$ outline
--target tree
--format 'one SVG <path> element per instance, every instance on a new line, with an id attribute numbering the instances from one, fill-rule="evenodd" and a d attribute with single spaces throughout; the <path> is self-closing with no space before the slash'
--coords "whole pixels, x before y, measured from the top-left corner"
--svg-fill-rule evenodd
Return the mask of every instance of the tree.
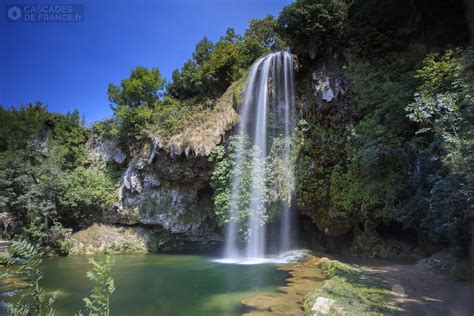
<path id="1" fill-rule="evenodd" d="M 180 70 L 176 69 L 172 74 L 172 82 L 167 85 L 167 94 L 182 101 L 190 99 L 199 103 L 203 101 L 220 97 L 231 84 L 241 77 L 250 66 L 257 58 L 270 51 L 270 48 L 282 47 L 283 45 L 274 28 L 275 20 L 270 16 L 261 20 L 253 20 L 245 36 L 237 35 L 234 29 L 228 28 L 225 35 L 215 44 L 205 38 L 198 42 L 193 53 L 193 58 L 187 61 Z"/>
<path id="2" fill-rule="evenodd" d="M 343 28 L 343 22 L 346 15 L 347 6 L 344 0 L 297 0 L 283 9 L 278 17 L 277 24 L 280 32 L 286 41 L 294 50 L 296 54 L 303 58 L 309 57 L 313 59 L 320 52 L 329 47 L 333 47 L 337 44 Z"/>
<path id="3" fill-rule="evenodd" d="M 78 110 L 67 114 L 48 113 L 45 106 L 36 104 L 18 109 L 0 109 L 0 128 L 2 132 L 0 138 L 0 208 L 9 213 L 15 222 L 9 233 L 10 237 L 20 235 L 29 241 L 44 247 L 46 251 L 57 251 L 58 241 L 68 232 L 62 226 L 75 228 L 83 224 L 90 218 L 95 216 L 102 210 L 110 207 L 115 200 L 115 184 L 106 172 L 95 167 L 90 167 L 86 150 L 87 130 L 82 124 Z"/>
<path id="4" fill-rule="evenodd" d="M 253 38 L 261 47 L 270 49 L 274 50 L 283 49 L 286 45 L 277 32 L 277 23 L 275 19 L 271 14 L 266 17 L 261 19 L 252 19 L 249 24 L 249 26 L 246 30 L 244 34 L 246 38 Z"/>
<path id="5" fill-rule="evenodd" d="M 414 97 L 415 101 L 409 104 L 405 109 L 409 119 L 419 124 L 417 134 L 430 144 L 427 150 L 432 159 L 440 162 L 439 167 L 430 174 L 431 189 L 426 198 L 429 204 L 427 215 L 423 218 L 422 225 L 425 232 L 436 242 L 449 245 L 455 249 L 459 255 L 465 255 L 469 246 L 472 218 L 474 218 L 474 209 L 470 200 L 474 193 L 473 169 L 474 161 L 472 154 L 474 147 L 474 138 L 472 134 L 472 126 L 474 121 L 473 74 L 473 59 L 471 50 L 451 49 L 442 54 L 438 52 L 428 54 L 424 60 L 421 68 L 417 70 L 416 77 L 421 80 Z"/>
<path id="6" fill-rule="evenodd" d="M 209 60 L 211 56 L 214 49 L 214 45 L 211 41 L 206 38 L 208 37 L 204 37 L 203 39 L 199 41 L 196 45 L 195 50 L 193 53 L 193 59 L 197 65 L 202 65 Z"/>
<path id="7" fill-rule="evenodd" d="M 183 66 L 181 70 L 177 69 L 173 71 L 172 76 L 172 83 L 167 86 L 167 92 L 173 97 L 180 100 L 184 100 L 199 96 L 204 94 L 203 83 L 202 64 L 198 64 L 195 60 L 188 60 Z M 202 55 L 198 58 L 204 58 Z M 206 59 L 202 59 L 203 63 Z"/>
<path id="8" fill-rule="evenodd" d="M 119 87 L 113 84 L 109 84 L 108 94 L 109 100 L 114 104 L 113 106 L 117 127 L 118 139 L 124 144 L 142 140 L 147 136 L 148 126 L 151 120 L 154 108 L 161 104 L 161 93 L 165 83 L 165 79 L 161 77 L 159 69 L 155 68 L 148 69 L 144 67 L 137 67 L 132 72 L 129 78 L 122 80 Z"/>
<path id="9" fill-rule="evenodd" d="M 126 106 L 133 108 L 140 106 L 152 108 L 158 103 L 160 96 L 160 92 L 163 88 L 165 83 L 165 79 L 161 77 L 160 70 L 157 68 L 148 69 L 140 66 L 134 69 L 128 79 L 122 80 L 119 86 L 113 84 L 109 84 L 108 95 L 110 101 L 117 106 Z"/>

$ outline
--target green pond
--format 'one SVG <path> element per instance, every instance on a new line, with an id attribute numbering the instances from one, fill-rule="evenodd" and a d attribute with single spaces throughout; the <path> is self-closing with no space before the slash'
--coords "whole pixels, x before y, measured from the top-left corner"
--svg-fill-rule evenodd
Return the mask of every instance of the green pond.
<path id="1" fill-rule="evenodd" d="M 196 255 L 159 254 L 161 255 L 125 255 L 115 256 L 115 264 L 112 270 L 112 274 L 117 288 L 111 300 L 111 315 L 208 315 L 239 315 L 243 311 L 240 300 L 260 292 L 272 292 L 284 284 L 288 274 L 276 269 L 275 265 L 270 264 L 250 265 L 241 265 L 225 264 L 214 262 L 211 257 Z M 57 259 L 45 259 L 45 268 L 46 276 L 43 283 L 48 290 L 59 289 L 58 299 L 55 305 L 59 315 L 73 315 L 80 309 L 84 310 L 83 298 L 89 294 L 92 284 L 85 276 L 91 266 L 88 262 L 89 257 L 69 257 Z M 97 255 L 96 259 L 100 260 L 104 258 Z"/>

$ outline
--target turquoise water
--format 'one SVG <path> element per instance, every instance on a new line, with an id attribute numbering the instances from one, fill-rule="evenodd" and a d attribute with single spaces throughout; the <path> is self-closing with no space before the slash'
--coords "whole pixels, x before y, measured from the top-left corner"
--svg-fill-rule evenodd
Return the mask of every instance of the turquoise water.
<path id="1" fill-rule="evenodd" d="M 208 315 L 239 315 L 242 311 L 240 300 L 260 292 L 276 291 L 278 287 L 284 285 L 287 274 L 277 270 L 275 266 L 270 264 L 254 265 L 238 265 L 224 264 L 213 262 L 210 257 L 191 255 L 175 255 L 161 254 L 159 255 L 125 255 L 115 256 L 115 264 L 112 270 L 112 274 L 117 288 L 111 299 L 111 315 Z M 90 268 L 87 257 L 69 257 L 57 259 L 45 259 L 45 268 L 46 276 L 43 283 L 48 290 L 60 290 L 55 306 L 59 315 L 72 315 L 81 309 L 85 311 L 82 298 L 89 294 L 92 284 L 85 275 Z M 99 261 L 102 257 L 96 257 Z"/>

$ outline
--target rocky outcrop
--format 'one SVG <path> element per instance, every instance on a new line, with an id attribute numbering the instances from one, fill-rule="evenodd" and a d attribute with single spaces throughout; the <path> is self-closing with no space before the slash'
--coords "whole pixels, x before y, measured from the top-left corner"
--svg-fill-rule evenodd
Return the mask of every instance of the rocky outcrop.
<path id="1" fill-rule="evenodd" d="M 154 235 L 152 231 L 139 227 L 117 227 L 109 225 L 99 224 L 94 224 L 88 228 L 72 235 L 69 239 L 64 242 L 63 247 L 68 248 L 69 255 L 90 255 L 104 253 L 144 253 L 156 251 L 158 246 L 158 238 Z"/>
<path id="2" fill-rule="evenodd" d="M 327 71 L 325 66 L 321 68 L 312 72 L 312 83 L 313 93 L 314 97 L 318 98 L 319 97 L 326 102 L 331 102 L 340 95 L 344 95 L 347 91 L 348 84 L 341 75 L 340 73 L 334 73 L 334 69 Z"/>
<path id="3" fill-rule="evenodd" d="M 97 141 L 91 140 L 88 145 L 91 160 L 100 166 L 106 167 L 110 162 L 124 170 L 118 185 L 118 200 L 115 209 L 105 211 L 100 221 L 112 225 L 121 225 L 125 227 L 138 227 L 142 230 L 150 231 L 157 239 L 154 250 L 208 247 L 221 242 L 222 233 L 213 214 L 209 174 L 211 167 L 207 157 L 215 146 L 219 144 L 224 136 L 237 122 L 236 101 L 244 86 L 243 82 L 237 82 L 229 88 L 221 98 L 214 103 L 213 107 L 198 114 L 179 134 L 165 138 L 158 135 L 150 135 L 149 141 L 129 149 L 127 155 L 111 138 Z"/>
<path id="4" fill-rule="evenodd" d="M 178 134 L 165 139 L 159 135 L 153 135 L 153 142 L 155 149 L 161 149 L 170 154 L 172 157 L 182 155 L 188 156 L 192 155 L 201 156 L 205 156 L 209 155 L 212 149 L 221 142 L 223 136 L 228 131 L 238 122 L 238 114 L 236 111 L 236 104 L 237 94 L 240 94 L 245 78 L 240 81 L 235 83 L 229 87 L 222 97 L 217 100 L 210 110 L 204 110 L 198 115 L 192 119 L 187 126 L 183 126 L 183 130 Z"/>
<path id="5" fill-rule="evenodd" d="M 337 54 L 329 54 L 326 59 L 322 59 L 298 73 L 297 83 L 300 87 L 297 97 L 298 106 L 301 110 L 301 118 L 317 126 L 307 130 L 305 137 L 306 146 L 301 149 L 296 168 L 299 184 L 296 195 L 299 212 L 304 215 L 308 215 L 321 233 L 328 236 L 341 236 L 351 231 L 356 221 L 350 216 L 341 216 L 341 212 L 338 206 L 333 204 L 330 198 L 331 171 L 335 165 L 348 162 L 348 157 L 344 156 L 353 141 L 350 129 L 353 119 L 353 98 L 350 82 L 344 74 L 343 61 Z"/>
<path id="6" fill-rule="evenodd" d="M 118 164 L 122 164 L 125 162 L 126 156 L 125 152 L 119 148 L 114 140 L 108 139 L 97 141 L 93 138 L 88 140 L 87 146 L 88 152 L 93 161 L 102 162 L 113 161 Z"/>
<path id="7" fill-rule="evenodd" d="M 141 153 L 136 155 L 129 164 L 123 176 L 119 192 L 120 199 L 118 207 L 112 212 L 106 214 L 105 220 L 110 223 L 126 225 L 140 225 L 158 231 L 161 237 L 160 248 L 172 249 L 182 247 L 174 244 L 182 244 L 188 242 L 197 243 L 203 246 L 209 246 L 220 241 L 221 239 L 212 208 L 211 192 L 209 186 L 209 177 L 210 165 L 206 156 L 176 156 L 172 157 L 161 149 L 150 147 Z"/>

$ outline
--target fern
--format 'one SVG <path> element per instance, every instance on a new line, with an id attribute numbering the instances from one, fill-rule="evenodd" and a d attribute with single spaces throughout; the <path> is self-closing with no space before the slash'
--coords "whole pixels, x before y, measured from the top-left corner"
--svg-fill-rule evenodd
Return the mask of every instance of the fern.
<path id="1" fill-rule="evenodd" d="M 39 248 L 24 240 L 18 240 L 12 242 L 10 246 L 6 252 L 0 254 L 0 266 L 4 267 L 6 272 L 1 277 L 15 277 L 25 280 L 24 288 L 15 290 L 10 293 L 11 296 L 15 296 L 17 299 L 16 303 L 7 305 L 11 315 L 29 315 L 34 314 L 40 316 L 51 316 L 56 313 L 52 306 L 55 302 L 56 294 L 48 299 L 46 292 L 43 288 L 41 288 L 39 282 L 44 278 L 44 272 L 42 268 L 42 254 Z"/>
<path id="2" fill-rule="evenodd" d="M 113 257 L 107 256 L 104 262 L 97 262 L 93 259 L 88 260 L 93 266 L 92 270 L 87 272 L 87 277 L 95 283 L 90 296 L 83 299 L 90 316 L 110 316 L 110 296 L 115 290 L 114 280 L 110 276 L 110 272 L 114 262 Z"/>

